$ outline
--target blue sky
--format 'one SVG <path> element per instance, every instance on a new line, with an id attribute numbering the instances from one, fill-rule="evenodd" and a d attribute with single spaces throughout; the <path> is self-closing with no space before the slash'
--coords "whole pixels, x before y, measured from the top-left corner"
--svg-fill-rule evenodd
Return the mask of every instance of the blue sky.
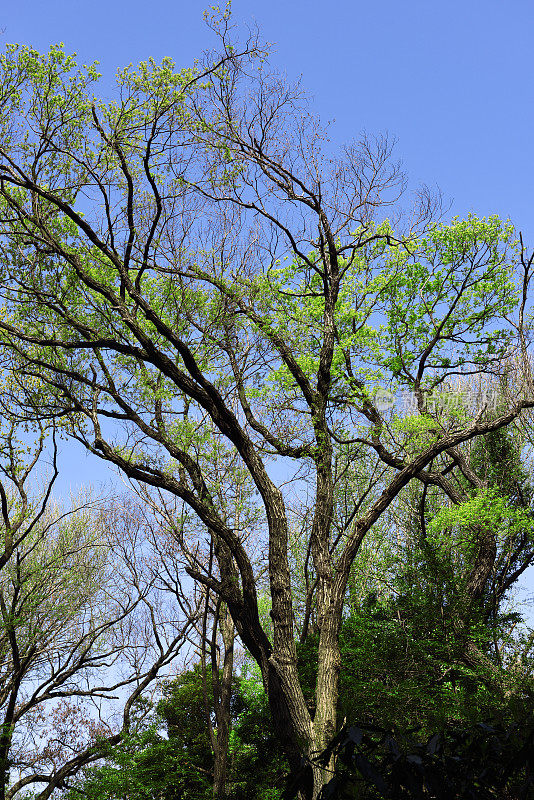
<path id="1" fill-rule="evenodd" d="M 532 36 L 534 32 L 534 4 L 529 0 L 450 0 L 446 3 L 429 0 L 384 0 L 380 3 L 343 0 L 303 0 L 258 2 L 233 0 L 234 17 L 240 22 L 257 22 L 265 39 L 276 44 L 275 61 L 292 79 L 302 75 L 302 84 L 311 92 L 313 108 L 325 119 L 336 119 L 331 132 L 334 142 L 342 143 L 365 130 L 371 134 L 387 131 L 398 139 L 397 151 L 413 184 L 438 185 L 458 215 L 472 211 L 509 216 L 524 233 L 527 241 L 534 241 L 534 222 L 531 215 L 530 189 L 534 182 L 534 154 L 531 141 L 534 127 Z M 76 51 L 83 62 L 99 60 L 103 74 L 109 77 L 118 66 L 148 58 L 169 55 L 180 65 L 187 65 L 213 41 L 201 18 L 207 0 L 158 0 L 150 4 L 136 0 L 93 0 L 90 4 L 71 0 L 19 0 L 0 11 L 4 42 L 20 41 L 45 50 L 53 42 L 63 41 L 68 51 Z"/>

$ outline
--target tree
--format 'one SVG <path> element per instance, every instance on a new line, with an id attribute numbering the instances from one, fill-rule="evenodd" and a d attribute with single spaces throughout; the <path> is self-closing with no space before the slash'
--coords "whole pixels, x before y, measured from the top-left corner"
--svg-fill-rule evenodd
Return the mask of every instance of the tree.
<path id="1" fill-rule="evenodd" d="M 219 595 L 214 596 L 209 587 L 203 587 L 203 612 L 196 626 L 197 640 L 195 644 L 200 662 L 204 694 L 205 720 L 213 757 L 213 797 L 222 800 L 226 797 L 229 748 L 232 724 L 231 709 L 235 678 L 235 627 L 227 606 Z M 217 543 L 217 559 L 214 540 L 205 534 L 196 517 L 183 502 L 167 497 L 160 491 L 149 491 L 147 486 L 132 486 L 139 499 L 138 513 L 145 521 L 152 550 L 158 555 L 154 580 L 164 588 L 188 567 L 212 577 L 217 575 L 217 560 L 223 559 L 229 570 L 234 570 L 231 553 L 222 541 Z M 247 542 L 251 555 L 254 549 L 253 534 L 258 521 L 258 514 L 251 501 L 253 494 L 250 479 L 233 457 L 228 459 L 227 454 L 212 451 L 210 469 L 213 481 L 218 488 L 216 496 L 221 514 L 226 522 L 229 514 L 235 527 L 239 528 L 243 542 Z"/>
<path id="2" fill-rule="evenodd" d="M 68 796 L 69 800 L 81 795 L 91 800 L 184 800 L 207 800 L 212 797 L 217 771 L 217 753 L 214 754 L 206 721 L 205 706 L 206 686 L 201 663 L 197 663 L 173 679 L 162 683 L 159 701 L 147 713 L 146 702 L 141 701 L 138 723 L 121 742 L 107 750 L 105 764 L 87 770 L 81 775 Z M 233 800 L 267 800 L 280 797 L 287 769 L 270 722 L 265 696 L 256 694 L 258 686 L 246 677 L 234 676 L 229 714 L 234 724 L 227 769 L 226 795 Z M 216 721 L 216 708 L 211 681 L 208 677 L 208 714 Z"/>
<path id="3" fill-rule="evenodd" d="M 0 797 L 12 799 L 35 787 L 39 800 L 47 798 L 58 788 L 64 788 L 80 768 L 103 757 L 102 747 L 117 742 L 129 726 L 130 710 L 138 697 L 149 688 L 160 671 L 176 658 L 195 619 L 194 605 L 180 618 L 169 616 L 170 604 L 166 602 L 164 619 L 158 613 L 152 584 L 138 557 L 131 553 L 117 524 L 118 506 L 112 514 L 86 490 L 82 500 L 64 508 L 53 502 L 51 492 L 57 473 L 55 435 L 52 444 L 52 477 L 39 492 L 35 485 L 41 458 L 46 455 L 46 426 L 40 425 L 38 443 L 32 447 L 28 428 L 20 441 L 12 422 L 0 436 L 0 496 L 2 500 L 2 537 L 4 545 L 0 575 Z"/>
<path id="4" fill-rule="evenodd" d="M 496 715 L 505 720 L 514 719 L 519 708 L 532 705 L 531 632 L 522 619 L 522 606 L 514 595 L 518 581 L 533 560 L 534 529 L 531 506 L 530 459 L 523 426 L 530 422 L 525 418 L 522 426 L 510 425 L 458 448 L 456 465 L 448 464 L 448 476 L 459 497 L 455 505 L 435 487 L 414 484 L 389 508 L 382 530 L 377 528 L 368 536 L 365 555 L 355 563 L 349 584 L 350 598 L 341 636 L 343 670 L 340 688 L 341 716 L 359 723 L 412 727 L 420 724 L 429 735 L 455 720 L 474 723 Z M 475 594 L 473 576 L 479 561 L 480 528 L 489 527 L 494 535 L 494 549 L 487 561 L 485 577 Z M 463 397 L 442 396 L 441 402 L 454 400 L 455 414 L 469 414 L 463 403 L 470 396 L 464 385 Z M 471 385 L 471 397 L 479 390 Z M 369 566 L 369 548 L 373 559 Z"/>
<path id="5" fill-rule="evenodd" d="M 521 620 L 517 602 L 503 609 L 491 582 L 505 573 L 508 590 L 532 557 L 529 526 L 518 531 L 512 508 L 499 523 L 499 552 L 482 607 L 466 625 L 481 657 L 475 666 L 465 659 L 464 642 L 454 629 L 454 599 L 460 597 L 472 563 L 465 529 L 434 530 L 431 538 L 423 537 L 422 508 L 430 521 L 439 513 L 440 496 L 432 497 L 415 484 L 391 508 L 385 530 L 373 529 L 365 543 L 371 562 L 359 556 L 350 579 L 350 597 L 340 633 L 341 669 L 337 716 L 371 731 L 388 753 L 374 769 L 419 792 L 421 779 L 436 787 L 438 772 L 441 793 L 451 792 L 452 774 L 441 774 L 448 758 L 447 748 L 481 740 L 482 752 L 475 747 L 461 771 L 455 760 L 447 768 L 464 786 L 489 769 L 485 755 L 490 747 L 492 763 L 496 758 L 495 741 L 486 747 L 484 739 L 502 731 L 504 738 L 528 725 L 532 693 L 531 669 L 520 641 L 513 638 L 509 623 Z M 208 797 L 219 792 L 232 799 L 280 797 L 285 781 L 285 768 L 268 716 L 268 708 L 258 668 L 247 656 L 237 677 L 231 670 L 233 640 L 217 635 L 218 617 L 207 596 L 197 632 L 201 662 L 166 685 L 156 719 L 143 717 L 143 726 L 106 751 L 106 764 L 88 772 L 74 790 L 95 798 L 154 798 L 176 796 Z M 198 551 L 202 533 L 185 511 L 161 495 L 142 490 L 138 515 L 145 520 L 157 555 L 157 568 L 162 582 L 179 572 L 184 554 L 210 572 L 211 568 Z M 527 503 L 530 494 L 522 431 L 511 427 L 480 438 L 468 457 L 472 466 L 493 477 L 491 487 Z M 314 710 L 318 642 L 312 613 L 308 634 L 298 648 L 300 682 L 310 709 Z M 335 740 L 348 765 L 347 780 L 356 777 L 350 770 L 361 753 L 360 772 L 370 781 L 365 765 L 370 754 L 354 748 L 354 731 L 349 735 L 346 728 Z M 303 581 L 301 549 L 296 533 L 293 545 L 293 589 Z M 226 676 L 231 677 L 227 715 L 232 724 L 219 733 Z M 505 752 L 500 763 L 491 766 L 490 782 L 506 773 L 517 782 L 521 777 L 507 768 Z M 260 598 L 261 623 L 270 634 L 268 597 Z M 223 747 L 225 759 L 225 783 L 216 781 Z M 417 743 L 404 740 L 408 731 L 417 731 Z M 344 494 L 355 480 L 345 473 Z M 432 751 L 426 748 L 426 741 L 441 743 Z M 417 767 L 419 757 L 428 760 L 425 769 Z M 341 774 L 337 774 L 336 792 L 341 791 Z M 373 752 L 378 742 L 367 740 Z"/>
<path id="6" fill-rule="evenodd" d="M 402 553 L 397 542 L 396 567 L 396 613 L 413 622 L 417 616 L 425 629 L 435 627 L 432 620 L 440 619 L 442 641 L 449 640 L 450 669 L 459 664 L 478 673 L 478 678 L 492 691 L 507 698 L 528 674 L 517 670 L 501 669 L 506 661 L 509 667 L 511 654 L 519 655 L 509 631 L 511 622 L 521 619 L 516 610 L 509 613 L 509 599 L 518 581 L 534 559 L 534 529 L 532 513 L 532 489 L 530 485 L 525 435 L 517 424 L 504 429 L 495 430 L 457 449 L 455 464 L 449 467 L 450 480 L 454 480 L 456 495 L 455 502 L 444 503 L 444 497 L 432 487 L 414 488 L 406 496 L 396 520 L 412 542 Z M 492 532 L 485 540 L 484 531 Z"/>
<path id="7" fill-rule="evenodd" d="M 0 234 L 5 262 L 0 286 L 5 310 L 0 325 L 5 369 L 11 373 L 11 397 L 29 413 L 70 419 L 70 434 L 97 456 L 115 464 L 131 479 L 160 489 L 189 504 L 213 539 L 218 571 L 210 575 L 189 565 L 188 573 L 224 601 L 241 639 L 259 665 L 277 731 L 295 770 L 301 757 L 323 749 L 335 731 L 340 661 L 339 637 L 348 580 L 363 539 L 413 479 L 438 488 L 454 503 L 463 501 L 447 474 L 461 460 L 460 445 L 511 423 L 534 404 L 530 380 L 525 379 L 503 413 L 492 416 L 483 405 L 470 420 L 445 413 L 430 400 L 459 371 L 498 379 L 513 353 L 525 356 L 531 260 L 517 248 L 512 227 L 494 218 L 431 225 L 427 200 L 407 224 L 384 218 L 404 184 L 386 139 L 364 140 L 333 160 L 323 153 L 321 127 L 308 115 L 301 94 L 265 66 L 265 52 L 253 38 L 242 49 L 231 45 L 226 12 L 214 23 L 223 49 L 195 69 L 177 72 L 170 59 L 120 71 L 116 99 L 107 103 L 92 97 L 95 69 L 80 70 L 58 47 L 46 55 L 11 46 L 2 61 L 0 156 Z M 313 601 L 318 647 L 315 713 L 311 715 L 299 679 L 288 548 L 291 523 L 287 496 L 297 485 L 308 500 L 306 533 L 313 572 Z M 235 520 L 221 512 L 210 464 L 214 452 L 237 458 L 255 487 L 265 543 L 272 610 L 272 642 L 260 622 L 255 569 Z M 370 453 L 377 465 L 347 511 L 345 529 L 333 532 L 337 453 L 354 462 Z M 490 526 L 481 525 L 469 591 L 477 598 L 486 581 L 495 538 Z M 409 391 L 417 412 L 399 415 L 400 436 L 391 438 L 392 412 L 382 409 L 376 391 Z M 326 776 L 317 764 L 308 794 L 315 798 Z"/>

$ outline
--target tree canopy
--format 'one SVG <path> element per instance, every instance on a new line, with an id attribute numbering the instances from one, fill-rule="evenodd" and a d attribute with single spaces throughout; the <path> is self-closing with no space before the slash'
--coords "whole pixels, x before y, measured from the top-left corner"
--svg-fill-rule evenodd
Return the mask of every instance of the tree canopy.
<path id="1" fill-rule="evenodd" d="M 351 577 L 370 532 L 386 524 L 413 486 L 422 491 L 421 536 L 437 571 L 445 563 L 446 530 L 463 531 L 450 625 L 465 663 L 488 665 L 471 626 L 489 592 L 505 592 L 513 564 L 528 566 L 531 552 L 530 499 L 521 506 L 497 474 L 477 467 L 475 442 L 492 436 L 527 417 L 534 402 L 529 356 L 531 259 L 510 224 L 495 217 L 434 222 L 432 199 L 423 195 L 409 212 L 399 206 L 405 182 L 386 138 L 364 139 L 330 156 L 319 123 L 310 115 L 301 92 L 269 67 L 267 51 L 254 36 L 242 45 L 231 40 L 226 13 L 213 22 L 221 47 L 193 68 L 178 71 L 170 58 L 120 70 L 112 99 L 98 98 L 96 67 L 81 68 L 58 46 L 46 54 L 11 45 L 0 62 L 0 245 L 2 249 L 0 337 L 4 372 L 3 402 L 18 409 L 22 419 L 47 416 L 95 455 L 117 466 L 131 480 L 161 493 L 161 502 L 174 502 L 174 538 L 185 554 L 187 574 L 226 605 L 242 643 L 259 666 L 275 728 L 294 771 L 304 757 L 324 749 L 336 731 L 342 628 Z M 299 673 L 297 642 L 316 636 L 316 672 L 312 710 Z M 292 544 L 297 529 L 301 545 L 301 603 L 292 594 Z M 269 624 L 262 620 L 257 593 L 265 574 L 271 607 Z M 313 782 L 304 792 L 315 799 L 326 779 L 325 767 L 314 763 Z M 190 530 L 201 531 L 211 542 L 210 558 L 191 545 Z M 243 520 L 243 487 L 253 515 Z"/>

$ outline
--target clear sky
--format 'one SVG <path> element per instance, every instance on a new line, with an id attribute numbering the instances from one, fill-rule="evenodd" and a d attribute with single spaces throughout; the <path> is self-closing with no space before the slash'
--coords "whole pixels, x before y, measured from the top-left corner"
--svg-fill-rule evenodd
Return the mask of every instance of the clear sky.
<path id="1" fill-rule="evenodd" d="M 275 61 L 292 79 L 302 75 L 303 85 L 310 91 L 314 108 L 325 119 L 336 119 L 331 134 L 340 143 L 356 136 L 364 129 L 371 134 L 387 131 L 398 138 L 397 151 L 413 184 L 439 185 L 455 213 L 496 213 L 510 217 L 534 244 L 530 194 L 534 181 L 534 102 L 533 62 L 534 4 L 531 0 L 403 0 L 383 0 L 379 3 L 359 0 L 271 0 L 261 3 L 250 0 L 233 0 L 233 13 L 238 22 L 257 22 L 266 40 L 276 43 Z M 89 3 L 72 0 L 5 0 L 0 9 L 0 24 L 5 42 L 26 42 L 41 50 L 60 40 L 84 62 L 99 60 L 103 74 L 109 77 L 117 67 L 149 57 L 172 56 L 180 66 L 188 66 L 201 51 L 213 42 L 201 19 L 208 0 L 156 0 L 150 3 L 133 0 L 93 0 Z"/>

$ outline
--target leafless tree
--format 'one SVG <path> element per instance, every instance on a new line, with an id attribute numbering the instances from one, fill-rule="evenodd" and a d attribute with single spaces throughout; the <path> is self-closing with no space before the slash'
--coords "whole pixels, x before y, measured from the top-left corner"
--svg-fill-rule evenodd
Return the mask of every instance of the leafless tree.
<path id="1" fill-rule="evenodd" d="M 2 718 L 0 741 L 1 770 L 0 797 L 14 798 L 23 790 L 34 786 L 43 800 L 67 782 L 80 768 L 102 757 L 102 744 L 118 742 L 123 731 L 128 728 L 132 704 L 177 657 L 195 623 L 200 608 L 177 589 L 163 598 L 155 589 L 144 562 L 148 554 L 137 552 L 131 536 L 125 536 L 129 513 L 125 507 L 106 512 L 103 502 L 91 499 L 89 493 L 64 509 L 52 501 L 51 491 L 57 472 L 56 444 L 47 452 L 44 426 L 40 427 L 38 443 L 23 460 L 29 443 L 17 441 L 15 427 L 11 424 L 1 441 L 2 457 L 0 461 L 4 550 L 0 572 L 0 711 Z M 36 482 L 40 456 L 52 459 L 52 476 L 40 489 Z"/>

